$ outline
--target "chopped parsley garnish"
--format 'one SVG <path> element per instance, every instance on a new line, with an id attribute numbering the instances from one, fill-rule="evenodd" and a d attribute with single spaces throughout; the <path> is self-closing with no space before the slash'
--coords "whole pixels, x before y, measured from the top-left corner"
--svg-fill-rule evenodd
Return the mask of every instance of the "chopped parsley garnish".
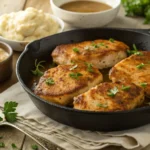
<path id="1" fill-rule="evenodd" d="M 77 64 L 75 65 L 69 69 L 70 71 L 75 69 L 79 66 Z"/>
<path id="2" fill-rule="evenodd" d="M 40 77 L 41 76 L 44 74 L 40 69 L 40 68 L 44 68 L 45 67 L 41 64 L 44 63 L 45 63 L 45 61 L 41 61 L 37 63 L 37 58 L 35 61 L 35 70 L 32 70 L 32 73 L 35 75 Z"/>
<path id="3" fill-rule="evenodd" d="M 38 146 L 37 145 L 33 145 L 30 147 L 34 150 L 38 150 Z"/>
<path id="4" fill-rule="evenodd" d="M 110 38 L 109 41 L 113 43 L 116 41 L 112 38 Z"/>
<path id="5" fill-rule="evenodd" d="M 92 46 L 95 48 L 99 48 L 99 45 L 93 42 L 92 41 Z"/>
<path id="6" fill-rule="evenodd" d="M 139 51 L 138 50 L 135 44 L 133 44 L 133 48 L 135 51 Z"/>
<path id="7" fill-rule="evenodd" d="M 100 46 L 105 46 L 105 44 L 103 43 L 99 43 Z"/>
<path id="8" fill-rule="evenodd" d="M 46 79 L 45 83 L 48 85 L 54 85 L 55 83 L 53 79 L 51 78 L 47 78 L 49 79 Z"/>
<path id="9" fill-rule="evenodd" d="M 142 52 L 138 51 L 138 50 L 135 44 L 133 44 L 133 50 L 127 50 L 128 55 L 133 55 L 131 54 L 138 55 L 142 56 L 144 54 Z"/>
<path id="10" fill-rule="evenodd" d="M 0 142 L 0 148 L 4 148 L 5 146 L 4 142 Z"/>
<path id="11" fill-rule="evenodd" d="M 93 72 L 93 65 L 90 63 L 85 63 L 87 66 L 87 71 L 89 72 Z"/>
<path id="12" fill-rule="evenodd" d="M 13 149 L 16 149 L 17 147 L 13 142 L 11 145 Z"/>
<path id="13" fill-rule="evenodd" d="M 123 84 L 121 89 L 125 91 L 127 91 L 132 87 L 130 86 L 125 86 Z"/>
<path id="14" fill-rule="evenodd" d="M 84 76 L 80 73 L 71 73 L 68 75 L 72 78 L 77 79 L 81 76 Z"/>
<path id="15" fill-rule="evenodd" d="M 4 118 L 0 117 L 0 121 L 3 121 L 3 119 Z"/>
<path id="16" fill-rule="evenodd" d="M 107 108 L 108 106 L 108 104 L 103 104 L 99 103 L 98 102 L 97 107 Z"/>
<path id="17" fill-rule="evenodd" d="M 17 120 L 16 116 L 17 118 L 17 113 L 15 112 L 16 110 L 17 105 L 18 107 L 18 103 L 10 101 L 11 102 L 5 102 L 4 107 L 3 114 L 5 115 L 5 119 L 9 122 L 11 122 L 11 123 L 16 121 Z"/>
<path id="18" fill-rule="evenodd" d="M 143 63 L 142 63 L 138 65 L 137 64 L 136 68 L 141 69 L 146 65 Z"/>
<path id="19" fill-rule="evenodd" d="M 79 53 L 79 49 L 77 48 L 73 48 L 73 50 L 74 52 Z"/>
<path id="20" fill-rule="evenodd" d="M 109 90 L 107 94 L 108 96 L 113 97 L 117 94 L 119 90 L 117 89 L 119 88 L 115 87 L 114 88 Z"/>
<path id="21" fill-rule="evenodd" d="M 98 45 L 94 43 L 94 44 L 91 45 L 95 48 L 99 48 L 99 46 Z"/>
<path id="22" fill-rule="evenodd" d="M 141 86 L 145 88 L 146 88 L 148 84 L 149 83 L 143 82 L 139 84 L 141 85 Z"/>

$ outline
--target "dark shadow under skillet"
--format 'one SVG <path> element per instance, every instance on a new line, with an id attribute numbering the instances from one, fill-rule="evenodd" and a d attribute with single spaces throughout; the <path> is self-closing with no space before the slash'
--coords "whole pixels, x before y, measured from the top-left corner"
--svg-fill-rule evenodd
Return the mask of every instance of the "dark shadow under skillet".
<path id="1" fill-rule="evenodd" d="M 137 30 L 127 29 L 105 28 L 94 28 L 92 29 L 82 29 L 69 31 L 58 34 L 41 39 L 33 42 L 27 45 L 24 51 L 19 58 L 17 64 L 17 75 L 18 79 L 22 86 L 25 90 L 38 109 L 51 118 L 59 122 L 73 127 L 82 129 L 87 130 L 107 131 L 122 130 L 129 129 L 137 127 L 150 123 L 150 106 L 146 106 L 128 111 L 108 112 L 95 112 L 75 110 L 75 109 L 58 105 L 44 100 L 34 94 L 28 86 L 28 84 L 32 77 L 31 70 L 33 70 L 34 66 L 35 59 L 42 60 L 46 60 L 50 59 L 51 53 L 56 46 L 62 44 L 74 43 L 84 41 L 86 40 L 105 39 L 113 38 L 124 42 L 131 47 L 135 43 L 138 49 L 146 50 L 150 50 L 150 39 L 149 30 Z"/>

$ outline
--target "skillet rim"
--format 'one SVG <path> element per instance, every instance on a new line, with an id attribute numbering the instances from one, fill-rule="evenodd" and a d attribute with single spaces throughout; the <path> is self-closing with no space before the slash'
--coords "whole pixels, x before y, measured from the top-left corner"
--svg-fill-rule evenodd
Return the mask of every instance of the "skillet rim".
<path id="1" fill-rule="evenodd" d="M 22 79 L 21 74 L 20 76 L 19 69 L 20 63 L 22 59 L 29 50 L 28 47 L 32 44 L 40 41 L 45 40 L 58 35 L 67 33 L 72 32 L 88 30 L 97 30 L 101 29 L 106 30 L 126 31 L 133 33 L 137 33 L 145 36 L 149 36 L 150 38 L 150 35 L 147 33 L 142 32 L 142 30 L 146 31 L 150 29 L 139 29 L 121 28 L 84 28 L 82 29 L 75 29 L 67 31 L 60 33 L 55 34 L 50 36 L 39 39 L 29 43 L 30 44 L 27 44 L 24 50 L 19 57 L 16 64 L 16 74 L 19 82 L 26 92 L 38 100 L 42 101 L 42 102 L 47 104 L 48 105 L 52 105 L 50 106 L 56 107 L 63 110 L 78 113 L 87 114 L 104 115 L 113 115 L 124 114 L 140 112 L 150 110 L 150 106 L 146 106 L 132 109 L 130 110 L 118 111 L 112 112 L 114 111 L 106 112 L 92 111 L 84 110 L 80 110 L 64 106 L 54 103 L 45 100 L 41 98 L 32 92 L 24 82 Z M 32 100 L 31 97 L 30 99 Z"/>

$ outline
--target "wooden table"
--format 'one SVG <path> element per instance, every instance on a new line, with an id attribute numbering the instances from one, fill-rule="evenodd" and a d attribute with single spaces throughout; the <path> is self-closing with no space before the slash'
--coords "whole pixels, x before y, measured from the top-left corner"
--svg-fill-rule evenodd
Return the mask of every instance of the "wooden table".
<path id="1" fill-rule="evenodd" d="M 32 150 L 31 145 L 36 144 L 33 140 L 24 134 L 17 130 L 13 128 L 4 126 L 5 127 L 0 127 L 0 137 L 3 136 L 2 140 L 1 138 L 0 141 L 1 142 L 5 141 L 4 142 L 6 146 L 3 150 L 10 150 L 12 149 L 11 144 L 14 143 L 15 143 L 20 150 Z M 16 75 L 15 68 L 16 62 L 20 54 L 19 52 L 14 52 L 13 59 L 13 73 L 10 79 L 5 82 L 1 83 L 0 84 L 0 93 L 2 92 L 12 85 L 18 81 Z M 42 9 L 46 12 L 50 12 L 51 13 L 50 5 L 49 4 L 49 0 L 26 0 L 26 2 L 24 6 L 24 9 L 31 6 L 32 7 L 34 7 L 38 9 Z M 110 147 L 112 148 L 107 148 L 107 150 L 118 150 L 121 148 L 116 148 Z M 39 149 L 37 150 L 42 150 L 44 149 L 39 146 Z"/>

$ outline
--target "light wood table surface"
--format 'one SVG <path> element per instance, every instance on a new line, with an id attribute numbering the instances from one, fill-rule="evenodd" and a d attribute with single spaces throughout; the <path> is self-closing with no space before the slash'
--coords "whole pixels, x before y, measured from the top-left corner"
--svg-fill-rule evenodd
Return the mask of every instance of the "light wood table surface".
<path id="1" fill-rule="evenodd" d="M 24 134 L 17 130 L 13 128 L 5 126 L 1 127 L 0 128 L 0 137 L 3 136 L 2 140 L 1 138 L 0 141 L 0 142 L 4 142 L 6 146 L 6 147 L 1 150 L 12 150 L 11 144 L 14 143 L 16 144 L 19 149 L 20 150 L 32 150 L 31 145 L 35 144 L 37 143 L 30 138 Z M 10 79 L 2 83 L 0 83 L 0 93 L 2 92 L 12 85 L 18 81 L 16 76 L 15 65 L 16 67 L 16 62 L 20 54 L 19 52 L 15 52 L 14 50 L 13 59 L 13 73 Z M 28 7 L 34 7 L 38 9 L 42 9 L 45 12 L 50 12 L 51 14 L 51 9 L 50 7 L 49 0 L 26 0 L 25 4 L 24 5 L 24 9 Z M 111 147 L 112 148 L 107 148 L 107 150 L 118 150 L 121 148 L 117 148 Z M 37 150 L 42 150 L 44 149 L 39 146 L 38 145 L 39 149 Z"/>

